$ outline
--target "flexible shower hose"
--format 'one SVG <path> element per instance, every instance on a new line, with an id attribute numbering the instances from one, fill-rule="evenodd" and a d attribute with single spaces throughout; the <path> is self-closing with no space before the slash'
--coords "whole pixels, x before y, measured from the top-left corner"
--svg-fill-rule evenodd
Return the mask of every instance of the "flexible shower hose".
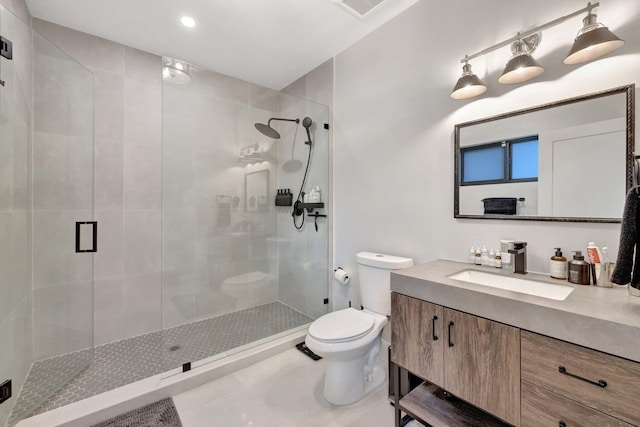
<path id="1" fill-rule="evenodd" d="M 312 143 L 309 137 L 309 149 L 307 162 L 304 175 L 302 182 L 293 210 L 292 215 L 293 219 L 294 227 L 299 230 L 303 227 L 305 220 L 305 210 L 306 209 L 302 208 L 302 221 L 298 227 L 296 220 L 296 212 L 298 205 L 303 202 L 300 199 L 303 194 L 303 191 L 307 176 L 309 168 L 311 155 L 312 151 Z"/>

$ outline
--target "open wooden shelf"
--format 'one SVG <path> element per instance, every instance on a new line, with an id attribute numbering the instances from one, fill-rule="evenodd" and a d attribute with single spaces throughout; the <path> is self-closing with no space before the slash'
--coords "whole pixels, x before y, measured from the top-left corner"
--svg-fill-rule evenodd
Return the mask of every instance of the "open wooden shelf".
<path id="1" fill-rule="evenodd" d="M 423 421 L 434 427 L 468 427 L 473 426 L 494 427 L 506 427 L 510 425 L 484 412 L 470 404 L 444 392 L 441 388 L 428 382 L 424 382 L 406 395 L 400 401 L 400 409 L 419 421 Z"/>

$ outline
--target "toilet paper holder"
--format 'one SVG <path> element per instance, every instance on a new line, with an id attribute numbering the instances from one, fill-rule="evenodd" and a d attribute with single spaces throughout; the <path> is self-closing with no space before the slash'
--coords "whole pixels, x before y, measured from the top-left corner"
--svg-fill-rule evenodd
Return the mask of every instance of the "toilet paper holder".
<path id="1" fill-rule="evenodd" d="M 341 284 L 345 285 L 349 283 L 350 279 L 350 275 L 341 267 L 337 267 L 334 271 L 334 279 Z"/>

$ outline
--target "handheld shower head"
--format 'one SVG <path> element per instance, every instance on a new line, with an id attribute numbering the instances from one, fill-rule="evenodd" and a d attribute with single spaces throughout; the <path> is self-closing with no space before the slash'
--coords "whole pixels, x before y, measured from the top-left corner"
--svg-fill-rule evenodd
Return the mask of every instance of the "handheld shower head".
<path id="1" fill-rule="evenodd" d="M 302 122 L 303 126 L 308 129 L 309 129 L 312 124 L 313 123 L 311 118 L 309 117 L 305 117 Z"/>
<path id="2" fill-rule="evenodd" d="M 311 149 L 312 141 L 310 133 L 310 127 L 312 126 L 313 122 L 311 118 L 309 117 L 305 117 L 302 122 L 303 126 L 306 130 L 306 131 L 308 138 L 307 142 L 304 143 L 310 146 Z"/>
<path id="3" fill-rule="evenodd" d="M 277 121 L 286 121 L 298 123 L 301 121 L 297 119 L 274 118 L 270 118 L 266 124 L 260 123 L 255 123 L 256 129 L 264 135 L 270 138 L 276 139 L 280 139 L 281 136 L 279 132 L 272 127 L 270 123 L 274 120 Z"/>

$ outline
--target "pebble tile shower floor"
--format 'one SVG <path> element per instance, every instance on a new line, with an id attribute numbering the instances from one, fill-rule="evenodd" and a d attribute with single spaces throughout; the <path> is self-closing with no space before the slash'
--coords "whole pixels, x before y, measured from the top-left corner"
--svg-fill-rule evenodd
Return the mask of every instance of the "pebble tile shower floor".
<path id="1" fill-rule="evenodd" d="M 69 366 L 74 366 L 78 360 L 87 357 L 86 350 L 35 362 L 31 369 L 14 408 L 8 425 L 13 425 L 22 419 L 66 405 L 169 370 L 180 367 L 183 363 L 197 361 L 309 323 L 314 320 L 278 301 L 268 304 L 218 316 L 204 320 L 95 347 L 93 361 L 61 389 L 41 403 L 44 395 L 63 379 L 69 376 Z"/>

